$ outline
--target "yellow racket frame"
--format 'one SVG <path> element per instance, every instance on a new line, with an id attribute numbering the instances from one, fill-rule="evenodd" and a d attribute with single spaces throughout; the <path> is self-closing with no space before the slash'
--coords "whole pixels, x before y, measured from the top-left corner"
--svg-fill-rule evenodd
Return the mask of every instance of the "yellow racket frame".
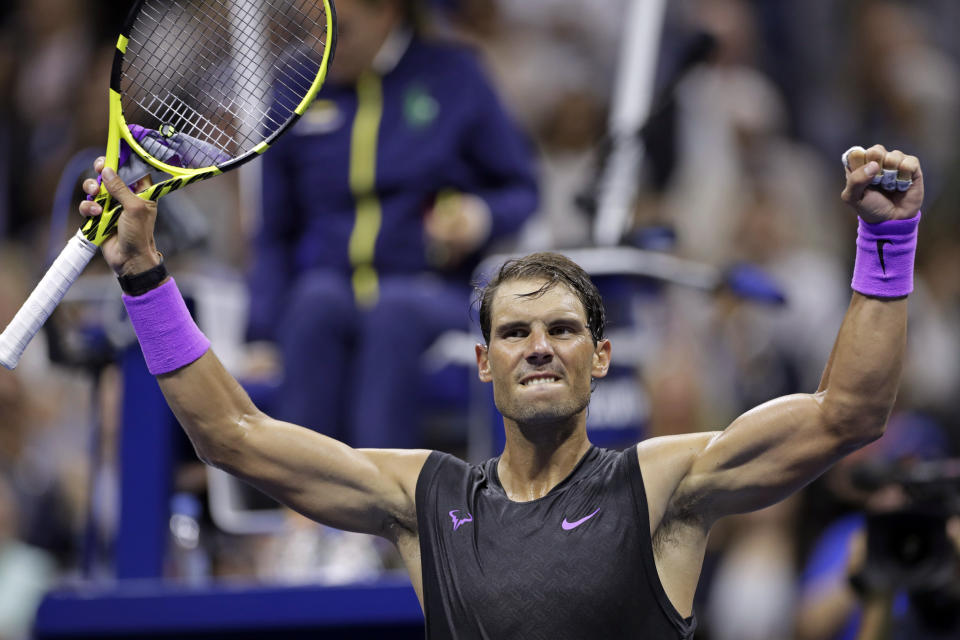
<path id="1" fill-rule="evenodd" d="M 133 138 L 123 113 L 120 89 L 122 64 L 129 40 L 127 34 L 144 0 L 138 0 L 131 10 L 123 33 L 118 37 L 109 92 L 109 125 L 105 159 L 105 165 L 117 171 L 121 140 L 125 141 L 134 153 L 157 170 L 170 174 L 170 178 L 152 185 L 138 195 L 145 200 L 154 201 L 184 186 L 218 175 L 242 165 L 265 152 L 278 137 L 291 127 L 308 108 L 325 80 L 328 68 L 336 48 L 336 13 L 332 0 L 322 0 L 326 19 L 326 36 L 320 67 L 314 81 L 288 120 L 265 140 L 246 153 L 221 164 L 198 168 L 183 168 L 164 163 L 151 155 Z M 80 231 L 87 240 L 98 246 L 114 233 L 122 210 L 119 204 L 110 207 L 111 199 L 103 185 L 95 200 L 103 209 L 103 214 L 87 219 Z"/>

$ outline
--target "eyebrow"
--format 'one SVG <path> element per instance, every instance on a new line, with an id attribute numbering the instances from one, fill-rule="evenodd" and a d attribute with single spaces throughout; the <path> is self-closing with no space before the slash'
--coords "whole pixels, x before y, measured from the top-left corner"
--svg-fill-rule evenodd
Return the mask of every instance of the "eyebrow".
<path id="1" fill-rule="evenodd" d="M 548 327 L 552 327 L 560 325 L 573 327 L 579 330 L 586 330 L 588 325 L 583 320 L 573 317 L 559 317 L 546 322 Z M 503 323 L 494 327 L 494 333 L 498 335 L 516 329 L 528 328 L 532 324 L 528 321 L 519 320 Z"/>
<path id="2" fill-rule="evenodd" d="M 515 329 L 524 328 L 528 327 L 530 323 L 526 321 L 513 321 L 498 325 L 494 327 L 494 332 L 497 334 L 501 334 Z"/>

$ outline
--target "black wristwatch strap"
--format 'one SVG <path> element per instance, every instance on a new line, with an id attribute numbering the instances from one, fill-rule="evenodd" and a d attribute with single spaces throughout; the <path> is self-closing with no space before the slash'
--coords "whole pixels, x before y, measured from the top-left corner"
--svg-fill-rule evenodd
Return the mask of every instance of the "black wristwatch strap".
<path id="1" fill-rule="evenodd" d="M 130 296 L 140 296 L 157 287 L 168 275 L 164 262 L 162 262 L 158 265 L 144 272 L 137 274 L 125 276 L 119 276 L 118 281 L 123 291 Z"/>

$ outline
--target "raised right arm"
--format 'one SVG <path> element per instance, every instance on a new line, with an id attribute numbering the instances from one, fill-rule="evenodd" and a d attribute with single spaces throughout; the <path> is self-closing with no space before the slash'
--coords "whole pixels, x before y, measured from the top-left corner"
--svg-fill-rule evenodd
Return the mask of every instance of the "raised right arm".
<path id="1" fill-rule="evenodd" d="M 302 427 L 273 419 L 256 408 L 239 384 L 223 367 L 211 350 L 196 361 L 171 373 L 158 376 L 158 381 L 170 407 L 190 438 L 200 459 L 247 481 L 277 500 L 313 519 L 333 527 L 394 538 L 403 530 L 416 531 L 414 495 L 417 478 L 429 452 L 420 450 L 402 450 L 354 449 L 341 442 Z"/>
<path id="2" fill-rule="evenodd" d="M 429 451 L 359 450 L 310 430 L 273 419 L 257 409 L 238 382 L 225 370 L 212 351 L 206 351 L 202 356 L 156 377 L 170 406 L 203 461 L 237 475 L 284 504 L 319 522 L 343 529 L 379 535 L 396 540 L 404 531 L 416 531 L 414 495 L 417 478 Z M 157 206 L 134 195 L 111 169 L 103 169 L 102 157 L 95 165 L 110 193 L 124 207 L 116 234 L 101 246 L 106 260 L 118 275 L 142 274 L 160 262 L 152 239 Z M 81 215 L 97 215 L 100 207 L 87 200 L 80 205 Z M 86 180 L 83 187 L 87 193 L 97 193 L 96 181 Z M 157 319 L 148 317 L 148 324 Z"/>

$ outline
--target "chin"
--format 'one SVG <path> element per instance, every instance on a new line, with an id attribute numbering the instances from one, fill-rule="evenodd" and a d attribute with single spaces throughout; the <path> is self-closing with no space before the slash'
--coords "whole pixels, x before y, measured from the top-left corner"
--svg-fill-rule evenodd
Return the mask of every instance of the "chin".
<path id="1" fill-rule="evenodd" d="M 566 403 L 552 403 L 546 402 L 526 403 L 522 406 L 504 406 L 496 405 L 502 416 L 519 424 L 531 425 L 546 424 L 553 424 L 567 422 L 575 417 L 586 409 L 590 397 L 582 401 L 574 401 Z"/>

